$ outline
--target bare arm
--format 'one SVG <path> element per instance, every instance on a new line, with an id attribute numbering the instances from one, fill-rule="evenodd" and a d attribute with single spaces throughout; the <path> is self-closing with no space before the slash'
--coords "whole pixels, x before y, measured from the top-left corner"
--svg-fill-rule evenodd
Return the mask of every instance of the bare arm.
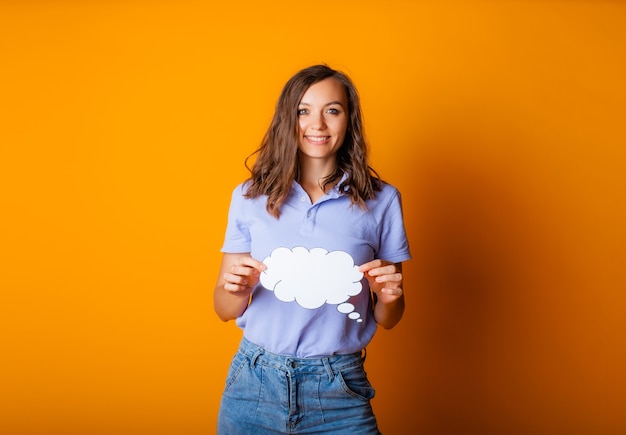
<path id="1" fill-rule="evenodd" d="M 370 289 L 376 294 L 377 300 L 374 310 L 374 316 L 377 322 L 386 329 L 391 329 L 399 322 L 402 317 L 405 306 L 403 288 L 402 263 L 393 263 L 380 260 L 374 260 L 363 265 L 359 268 L 364 274 L 368 280 L 370 285 Z"/>
<path id="2" fill-rule="evenodd" d="M 266 267 L 263 263 L 252 258 L 249 253 L 225 253 L 223 256 L 217 282 L 214 293 L 214 309 L 221 320 L 226 321 L 234 319 L 240 316 L 247 308 L 250 298 L 251 291 L 258 282 L 260 274 Z"/>

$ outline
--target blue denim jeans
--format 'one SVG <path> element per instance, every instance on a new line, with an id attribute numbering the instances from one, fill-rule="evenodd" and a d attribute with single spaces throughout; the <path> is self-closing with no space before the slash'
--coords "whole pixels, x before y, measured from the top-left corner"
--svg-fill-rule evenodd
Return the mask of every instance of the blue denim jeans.
<path id="1" fill-rule="evenodd" d="M 375 392 L 368 380 L 363 367 L 364 357 L 359 353 L 318 358 L 296 358 L 271 353 L 243 338 L 239 350 L 233 358 L 228 374 L 219 412 L 217 435 L 310 434 L 356 434 L 360 435 L 379 434 L 377 423 L 370 404 Z"/>

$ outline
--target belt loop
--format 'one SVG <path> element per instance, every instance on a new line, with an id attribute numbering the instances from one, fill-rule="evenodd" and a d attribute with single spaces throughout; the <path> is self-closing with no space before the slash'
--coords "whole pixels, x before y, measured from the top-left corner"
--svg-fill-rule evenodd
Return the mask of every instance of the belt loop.
<path id="1" fill-rule="evenodd" d="M 332 382 L 334 378 L 334 373 L 332 368 L 327 357 L 323 357 L 322 360 L 324 366 L 328 374 L 330 382 L 331 381 Z"/>
<path id="2" fill-rule="evenodd" d="M 259 348 L 252 356 L 250 360 L 250 367 L 253 368 L 255 367 L 257 360 L 264 352 L 265 351 L 261 348 Z"/>

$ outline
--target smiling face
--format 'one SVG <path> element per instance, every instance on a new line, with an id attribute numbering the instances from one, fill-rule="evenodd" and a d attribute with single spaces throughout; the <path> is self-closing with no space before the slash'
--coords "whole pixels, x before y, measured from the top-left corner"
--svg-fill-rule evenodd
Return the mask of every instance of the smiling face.
<path id="1" fill-rule="evenodd" d="M 321 159 L 326 160 L 330 159 L 335 160 L 337 151 L 343 144 L 348 124 L 348 104 L 346 92 L 342 84 L 334 78 L 328 78 L 311 85 L 305 92 L 298 106 L 298 117 L 299 149 L 302 158 Z"/>

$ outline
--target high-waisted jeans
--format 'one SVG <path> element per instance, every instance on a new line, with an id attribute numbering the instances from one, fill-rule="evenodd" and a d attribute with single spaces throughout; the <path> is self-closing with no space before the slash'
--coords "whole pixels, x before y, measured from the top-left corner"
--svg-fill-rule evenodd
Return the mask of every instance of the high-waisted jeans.
<path id="1" fill-rule="evenodd" d="M 370 404 L 374 391 L 368 380 L 363 367 L 364 358 L 360 352 L 347 355 L 338 355 L 321 358 L 297 358 L 271 353 L 243 338 L 239 349 L 233 358 L 228 374 L 218 417 L 217 435 L 310 434 L 356 434 L 360 435 L 379 434 L 377 423 Z"/>

